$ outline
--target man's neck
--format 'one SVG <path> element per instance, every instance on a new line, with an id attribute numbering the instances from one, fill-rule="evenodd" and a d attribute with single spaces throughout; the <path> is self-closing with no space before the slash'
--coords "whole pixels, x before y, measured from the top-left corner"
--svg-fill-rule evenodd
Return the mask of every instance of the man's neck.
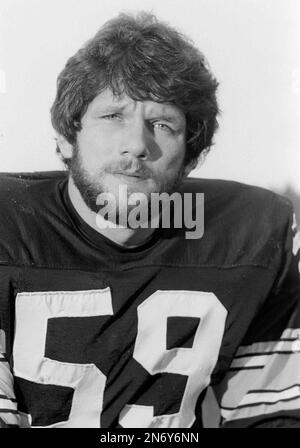
<path id="1" fill-rule="evenodd" d="M 71 176 L 69 176 L 68 187 L 68 191 L 70 199 L 75 209 L 80 216 L 88 225 L 101 234 L 115 243 L 123 247 L 131 248 L 140 246 L 150 238 L 155 229 L 156 228 L 140 228 L 134 229 L 118 226 L 105 226 L 105 220 L 101 215 L 94 212 L 88 207 L 84 201 Z"/>

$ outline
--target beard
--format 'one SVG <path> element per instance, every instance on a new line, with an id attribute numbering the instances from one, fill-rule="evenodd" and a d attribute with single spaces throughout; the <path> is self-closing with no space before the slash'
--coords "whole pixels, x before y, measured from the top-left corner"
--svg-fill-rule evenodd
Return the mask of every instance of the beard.
<path id="1" fill-rule="evenodd" d="M 101 212 L 101 206 L 97 204 L 97 198 L 102 193 L 113 193 L 115 196 L 119 196 L 107 184 L 106 180 L 108 174 L 113 176 L 115 172 L 123 173 L 136 171 L 141 179 L 152 183 L 150 190 L 146 191 L 139 190 L 135 187 L 131 185 L 127 185 L 127 201 L 128 203 L 128 196 L 133 193 L 141 193 L 147 196 L 148 207 L 150 212 L 151 193 L 166 193 L 171 194 L 177 190 L 183 179 L 183 166 L 170 178 L 163 176 L 159 178 L 153 174 L 151 170 L 145 166 L 143 162 L 139 161 L 138 159 L 122 160 L 118 162 L 109 164 L 100 170 L 95 174 L 91 174 L 84 168 L 80 150 L 76 142 L 73 151 L 73 155 L 69 163 L 69 171 L 74 183 L 87 207 L 93 212 L 97 213 Z M 116 220 L 118 223 L 120 210 L 117 209 Z M 127 203 L 128 213 L 131 210 Z M 118 203 L 117 198 L 115 203 Z M 151 219 L 150 214 L 148 219 Z"/>

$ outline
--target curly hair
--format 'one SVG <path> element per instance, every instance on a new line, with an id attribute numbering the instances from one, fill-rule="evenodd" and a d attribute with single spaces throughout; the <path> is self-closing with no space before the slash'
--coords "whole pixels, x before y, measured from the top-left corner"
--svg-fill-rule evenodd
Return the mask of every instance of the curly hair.
<path id="1" fill-rule="evenodd" d="M 208 67 L 205 57 L 188 38 L 167 24 L 158 20 L 154 15 L 143 12 L 135 16 L 123 13 L 108 22 L 73 56 L 68 60 L 57 81 L 57 94 L 51 110 L 51 118 L 54 129 L 72 144 L 76 143 L 76 132 L 81 130 L 81 119 L 85 113 L 89 104 L 99 93 L 108 88 L 117 96 L 125 93 L 134 100 L 140 101 L 149 100 L 176 105 L 185 113 L 187 125 L 186 143 L 187 147 L 185 163 L 197 160 L 203 151 L 208 152 L 212 144 L 213 136 L 218 126 L 217 117 L 219 111 L 216 96 L 216 92 L 218 84 Z M 61 158 L 68 167 L 69 159 Z M 58 146 L 56 151 L 60 153 Z"/>

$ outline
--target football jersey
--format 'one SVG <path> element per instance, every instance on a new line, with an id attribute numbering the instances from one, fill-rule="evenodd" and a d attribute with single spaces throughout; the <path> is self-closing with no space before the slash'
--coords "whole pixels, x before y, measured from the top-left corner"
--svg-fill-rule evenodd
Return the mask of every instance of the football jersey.
<path id="1" fill-rule="evenodd" d="M 129 248 L 119 246 L 88 225 L 77 213 L 69 198 L 66 172 L 3 174 L 0 181 L 0 342 L 0 416 L 7 425 L 27 427 L 177 428 L 202 427 L 202 403 L 209 385 L 213 387 L 219 401 L 223 426 L 256 426 L 290 424 L 300 425 L 300 321 L 299 240 L 289 201 L 266 190 L 230 181 L 186 179 L 180 193 L 204 193 L 204 235 L 198 239 L 185 238 L 184 228 L 156 229 L 150 239 L 139 247 Z"/>

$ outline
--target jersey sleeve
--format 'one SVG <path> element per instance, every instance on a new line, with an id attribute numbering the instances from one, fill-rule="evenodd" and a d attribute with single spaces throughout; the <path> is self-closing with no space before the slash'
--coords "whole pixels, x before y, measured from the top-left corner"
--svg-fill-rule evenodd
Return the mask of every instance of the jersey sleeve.
<path id="1" fill-rule="evenodd" d="M 17 407 L 17 403 L 14 392 L 13 381 L 13 376 L 10 367 L 9 363 L 6 356 L 5 341 L 5 335 L 4 331 L 0 328 L 0 428 L 19 427 L 20 425 L 20 419 Z"/>
<path id="2" fill-rule="evenodd" d="M 214 388 L 220 406 L 221 418 L 221 427 L 300 427 L 300 260 L 300 238 L 296 226 L 296 220 L 291 211 L 284 233 L 284 248 L 282 264 L 276 277 L 276 281 L 269 296 L 251 324 L 232 361 L 231 366 L 222 382 Z"/>

